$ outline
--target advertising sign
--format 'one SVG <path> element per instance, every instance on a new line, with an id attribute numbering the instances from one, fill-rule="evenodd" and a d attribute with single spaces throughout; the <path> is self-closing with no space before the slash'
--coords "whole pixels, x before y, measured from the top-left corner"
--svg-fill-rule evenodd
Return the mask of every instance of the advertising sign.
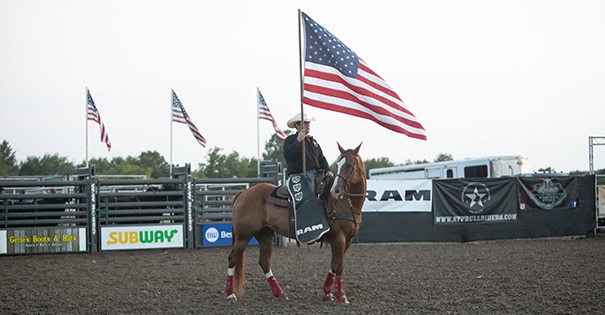
<path id="1" fill-rule="evenodd" d="M 184 247 L 184 238 L 183 225 L 158 225 L 154 226 L 133 226 L 111 227 L 101 227 L 101 250 L 119 250 L 142 249 L 169 248 L 180 248 Z"/>
<path id="2" fill-rule="evenodd" d="M 87 252 L 87 245 L 86 228 L 19 228 L 0 230 L 0 254 L 15 254 L 38 253 L 82 252 Z"/>
<path id="3" fill-rule="evenodd" d="M 232 246 L 232 227 L 231 223 L 220 223 L 218 224 L 206 224 L 202 226 L 202 245 L 206 247 L 215 246 Z M 258 241 L 254 237 L 250 240 L 249 245 L 258 245 Z"/>

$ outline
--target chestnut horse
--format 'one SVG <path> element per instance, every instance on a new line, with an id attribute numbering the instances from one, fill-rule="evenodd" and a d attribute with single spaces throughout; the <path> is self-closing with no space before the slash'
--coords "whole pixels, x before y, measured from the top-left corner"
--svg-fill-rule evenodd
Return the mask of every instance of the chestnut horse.
<path id="1" fill-rule="evenodd" d="M 273 274 L 271 258 L 273 249 L 275 232 L 287 237 L 295 239 L 294 229 L 290 224 L 288 209 L 271 204 L 266 201 L 276 186 L 269 183 L 260 183 L 236 195 L 233 202 L 232 213 L 232 248 L 228 258 L 228 268 L 225 292 L 229 301 L 237 301 L 237 296 L 243 294 L 245 253 L 246 247 L 252 237 L 256 237 L 259 245 L 259 264 L 262 270 L 274 296 L 281 299 L 288 299 Z M 358 153 L 360 148 L 361 144 L 354 149 L 345 150 L 337 142 L 340 153 L 337 162 L 338 170 L 334 179 L 326 209 L 330 230 L 319 241 L 329 244 L 332 252 L 331 267 L 323 285 L 323 301 L 335 300 L 344 303 L 349 303 L 343 288 L 343 260 L 346 252 L 352 244 L 352 239 L 359 231 L 362 215 L 361 211 L 366 195 L 366 172 L 364 164 Z"/>

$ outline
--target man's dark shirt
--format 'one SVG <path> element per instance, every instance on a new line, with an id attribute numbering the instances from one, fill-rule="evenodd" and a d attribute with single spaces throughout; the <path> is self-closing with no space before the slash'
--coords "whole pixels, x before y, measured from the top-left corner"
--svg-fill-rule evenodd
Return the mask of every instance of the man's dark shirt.
<path id="1" fill-rule="evenodd" d="M 298 132 L 287 137 L 283 144 L 284 154 L 287 164 L 287 175 L 303 172 L 302 165 L 302 142 L 297 141 Z M 306 171 L 321 169 L 328 171 L 329 169 L 329 165 L 318 142 L 313 139 L 313 137 L 306 137 L 305 140 L 306 166 Z"/>

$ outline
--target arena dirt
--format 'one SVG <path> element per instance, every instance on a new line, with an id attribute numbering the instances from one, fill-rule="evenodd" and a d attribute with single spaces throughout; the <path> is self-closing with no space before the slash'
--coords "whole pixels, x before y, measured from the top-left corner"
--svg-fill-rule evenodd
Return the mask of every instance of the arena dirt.
<path id="1" fill-rule="evenodd" d="M 247 252 L 245 292 L 235 303 L 227 302 L 224 289 L 228 248 L 181 249 L 107 252 L 91 254 L 59 254 L 8 256 L 0 257 L 0 314 L 317 314 L 575 314 L 602 313 L 605 308 L 605 235 L 598 235 L 578 238 L 514 240 L 462 243 L 354 244 L 345 257 L 344 287 L 351 303 L 347 305 L 321 301 L 321 286 L 329 268 L 330 250 L 317 244 L 298 248 L 293 244 L 275 249 L 273 272 L 290 299 L 286 301 L 274 299 L 257 263 L 257 247 L 249 247 Z"/>

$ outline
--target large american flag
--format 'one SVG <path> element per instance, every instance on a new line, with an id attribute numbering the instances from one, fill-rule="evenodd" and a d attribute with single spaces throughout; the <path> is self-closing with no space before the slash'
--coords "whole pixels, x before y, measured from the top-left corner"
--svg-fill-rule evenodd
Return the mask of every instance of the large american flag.
<path id="1" fill-rule="evenodd" d="M 112 145 L 111 144 L 107 131 L 99 113 L 92 97 L 88 89 L 87 90 L 87 119 L 93 121 L 97 122 L 99 124 L 100 128 L 101 141 L 105 143 L 107 147 L 108 151 L 110 151 Z"/>
<path id="2" fill-rule="evenodd" d="M 178 123 L 187 124 L 193 135 L 197 141 L 202 147 L 206 147 L 206 140 L 201 134 L 187 113 L 184 107 L 177 96 L 173 89 L 172 92 L 172 121 Z"/>
<path id="3" fill-rule="evenodd" d="M 271 122 L 278 138 L 283 141 L 287 138 L 286 134 L 280 129 L 270 111 L 268 105 L 267 105 L 263 96 L 258 88 L 257 89 L 258 114 L 258 119 L 262 119 L 267 120 Z"/>
<path id="4" fill-rule="evenodd" d="M 425 129 L 408 109 L 400 98 L 381 77 L 372 70 L 349 48 L 337 38 L 307 15 L 301 12 L 303 17 L 305 50 L 303 103 L 315 107 L 347 114 L 371 120 L 384 127 L 412 138 L 426 140 Z"/>

